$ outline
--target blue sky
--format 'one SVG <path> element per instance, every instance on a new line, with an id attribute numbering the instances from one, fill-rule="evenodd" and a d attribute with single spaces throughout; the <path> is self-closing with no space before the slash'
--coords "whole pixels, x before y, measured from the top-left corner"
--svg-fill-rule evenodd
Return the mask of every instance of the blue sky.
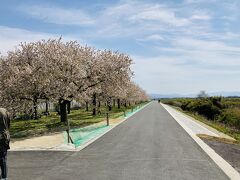
<path id="1" fill-rule="evenodd" d="M 26 0 L 2 0 L 0 3 L 0 51 L 2 55 L 6 55 L 7 51 L 12 50 L 18 44 L 23 41 L 35 41 L 41 39 L 56 38 L 62 36 L 64 40 L 77 40 L 79 43 L 86 44 L 102 49 L 108 49 L 117 50 L 128 54 L 133 58 L 134 62 L 132 68 L 135 72 L 135 76 L 134 80 L 149 93 L 159 93 L 163 94 L 174 93 L 180 93 L 184 94 L 197 93 L 201 90 L 206 90 L 207 92 L 226 91 L 240 91 L 240 0 L 234 0 L 118 0 L 120 1 L 108 0 L 75 1 L 53 0 L 49 1 L 45 0 L 40 1 Z"/>

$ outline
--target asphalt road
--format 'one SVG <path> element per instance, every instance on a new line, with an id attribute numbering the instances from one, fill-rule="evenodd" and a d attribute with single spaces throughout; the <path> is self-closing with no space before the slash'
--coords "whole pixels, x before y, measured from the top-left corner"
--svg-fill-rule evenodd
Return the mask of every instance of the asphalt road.
<path id="1" fill-rule="evenodd" d="M 10 180 L 28 179 L 41 180 L 62 180 L 66 179 L 71 180 L 151 180 L 161 179 L 165 180 L 172 179 L 180 180 L 184 179 L 193 180 L 222 180 L 228 178 L 179 125 L 159 103 L 153 102 L 142 110 L 117 127 L 112 130 L 80 152 L 10 152 L 9 159 L 9 168 Z"/>

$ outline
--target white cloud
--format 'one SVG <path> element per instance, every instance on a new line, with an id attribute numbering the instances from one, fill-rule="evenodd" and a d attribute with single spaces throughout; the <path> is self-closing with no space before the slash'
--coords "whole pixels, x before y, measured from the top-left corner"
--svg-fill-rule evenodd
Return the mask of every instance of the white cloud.
<path id="1" fill-rule="evenodd" d="M 32 6 L 23 6 L 19 8 L 21 11 L 33 17 L 44 21 L 45 22 L 57 24 L 70 25 L 89 25 L 94 24 L 94 21 L 87 13 L 80 9 L 68 9 L 57 7 L 50 7 Z"/>
<path id="2" fill-rule="evenodd" d="M 221 90 L 228 91 L 233 91 L 233 89 L 239 89 L 239 86 L 236 82 L 238 81 L 240 74 L 238 68 L 233 69 L 234 66 L 224 66 L 224 63 L 222 68 L 217 67 L 216 65 L 211 68 L 208 63 L 204 64 L 205 66 L 202 67 L 198 65 L 192 65 L 188 63 L 184 64 L 186 61 L 188 54 L 182 54 L 184 55 L 172 56 L 159 56 L 152 58 L 153 57 L 136 56 L 132 56 L 135 62 L 133 69 L 135 73 L 135 81 L 140 84 L 145 89 L 149 92 L 154 93 L 167 93 L 165 94 L 174 93 L 183 93 L 183 94 L 196 92 L 197 93 L 203 89 L 208 92 L 212 92 Z M 203 56 L 198 58 L 200 59 L 204 57 Z M 212 59 L 206 56 L 205 58 Z M 227 63 L 226 60 L 225 58 L 225 63 Z"/>
<path id="3" fill-rule="evenodd" d="M 161 35 L 162 32 L 174 31 L 177 27 L 179 31 L 179 29 L 187 27 L 191 24 L 191 19 L 184 17 L 180 17 L 176 14 L 175 9 L 172 9 L 165 5 L 157 3 L 145 2 L 141 1 L 120 1 L 119 3 L 109 6 L 99 12 L 95 22 L 95 30 L 92 37 L 104 38 L 115 37 L 131 37 L 137 39 L 143 39 L 143 36 L 150 36 L 153 34 L 157 34 Z"/>
<path id="4" fill-rule="evenodd" d="M 8 51 L 13 50 L 22 42 L 29 42 L 38 41 L 44 39 L 54 38 L 58 38 L 62 37 L 63 39 L 63 41 L 76 40 L 81 41 L 79 42 L 84 43 L 84 40 L 76 36 L 72 35 L 67 35 L 63 36 L 58 34 L 54 34 L 39 32 L 35 32 L 23 29 L 17 28 L 13 28 L 5 26 L 0 26 L 0 51 L 1 55 L 6 55 Z"/>
<path id="5" fill-rule="evenodd" d="M 155 34 L 147 36 L 146 37 L 137 39 L 137 40 L 142 41 L 163 41 L 164 39 L 161 35 Z"/>
<path id="6" fill-rule="evenodd" d="M 206 10 L 207 9 L 202 10 L 204 9 L 196 9 L 192 10 L 192 15 L 190 16 L 190 20 L 197 21 L 208 21 L 212 19 L 213 19 L 213 13 Z"/>
<path id="7" fill-rule="evenodd" d="M 240 55 L 240 47 L 227 45 L 225 43 L 218 41 L 205 40 L 189 38 L 176 38 L 174 43 L 178 46 L 182 47 L 189 50 L 195 50 L 213 52 L 218 52 L 222 53 L 226 52 L 233 53 L 239 53 Z"/>
<path id="8" fill-rule="evenodd" d="M 188 4 L 201 3 L 214 3 L 218 1 L 216 0 L 185 0 L 185 3 Z"/>
<path id="9" fill-rule="evenodd" d="M 160 52 L 169 54 L 169 57 L 176 56 L 180 59 L 184 59 L 186 62 L 176 61 L 177 62 L 181 62 L 180 64 L 198 68 L 207 68 L 213 71 L 220 71 L 218 72 L 227 71 L 238 71 L 236 67 L 240 68 L 240 62 L 239 58 L 240 52 L 240 46 L 229 45 L 220 41 L 205 40 L 195 39 L 187 37 L 178 37 L 171 40 L 173 45 L 169 47 L 159 47 Z"/>
<path id="10" fill-rule="evenodd" d="M 208 15 L 194 15 L 190 18 L 193 20 L 209 20 L 212 18 Z"/>
<path id="11" fill-rule="evenodd" d="M 91 38 L 96 38 L 129 37 L 133 37 L 136 39 L 142 39 L 142 36 L 149 36 L 152 34 L 169 32 L 170 31 L 188 31 L 194 34 L 198 34 L 197 29 L 192 29 L 200 19 L 205 21 L 211 19 L 209 14 L 200 11 L 195 11 L 189 15 L 182 13 L 180 9 L 157 3 L 138 1 L 121 1 L 117 3 L 109 6 L 107 6 L 93 15 L 82 9 L 67 9 L 56 7 L 21 6 L 20 10 L 34 18 L 40 19 L 46 22 L 70 25 L 68 24 L 81 25 L 91 25 L 91 29 L 85 35 Z M 202 26 L 200 23 L 198 27 Z M 31 9 L 31 11 L 27 10 Z"/>
<path id="12" fill-rule="evenodd" d="M 36 40 L 45 39 L 50 37 L 54 37 L 55 36 L 50 34 L 44 33 L 32 32 L 27 30 L 16 28 L 12 28 L 4 26 L 0 26 L 0 50 L 3 55 L 7 55 L 6 54 L 9 50 L 13 50 L 16 46 L 22 42 L 34 41 Z"/>
<path id="13" fill-rule="evenodd" d="M 155 92 L 166 93 L 172 93 L 176 92 L 183 93 L 199 92 L 202 88 L 209 92 L 214 91 L 232 91 L 240 88 L 236 83 L 240 75 L 240 62 L 239 58 L 240 52 L 240 46 L 233 46 L 220 41 L 205 40 L 195 39 L 187 37 L 179 37 L 172 40 L 173 46 L 158 48 L 160 54 L 165 54 L 165 56 L 160 55 L 153 58 L 145 57 L 135 57 L 137 63 L 134 70 L 136 71 L 136 81 L 142 84 L 148 91 L 153 92 L 151 89 L 156 89 Z"/>
<path id="14" fill-rule="evenodd" d="M 117 19 L 118 18 L 122 18 L 120 17 L 126 16 L 126 17 L 130 14 L 132 14 L 138 11 L 138 8 L 134 8 L 134 6 L 135 2 L 131 1 L 127 2 L 122 2 L 124 3 L 120 2 L 119 4 L 108 7 L 103 11 L 103 16 L 115 18 Z"/>
<path id="15" fill-rule="evenodd" d="M 192 9 L 189 13 L 185 8 L 181 7 L 175 7 L 169 6 L 165 4 L 139 1 L 120 1 L 119 3 L 109 6 L 99 12 L 96 21 L 96 30 L 94 35 L 97 37 L 132 37 L 139 40 L 144 39 L 143 36 L 150 36 L 153 34 L 158 34 L 161 36 L 166 33 L 177 33 L 197 35 L 208 35 L 210 27 L 209 20 L 212 20 L 213 18 L 212 14 L 204 10 L 198 8 L 196 9 Z"/>
<path id="16" fill-rule="evenodd" d="M 227 40 L 235 40 L 240 39 L 240 34 L 227 31 L 228 32 L 226 32 L 219 37 L 219 38 Z"/>
<path id="17" fill-rule="evenodd" d="M 133 21 L 150 20 L 152 20 L 158 22 L 164 23 L 175 26 L 184 26 L 189 24 L 190 23 L 188 19 L 184 18 L 176 17 L 176 15 L 174 11 L 165 7 L 159 6 L 160 5 L 156 5 L 146 8 L 142 9 L 136 14 L 132 15 L 129 19 Z"/>

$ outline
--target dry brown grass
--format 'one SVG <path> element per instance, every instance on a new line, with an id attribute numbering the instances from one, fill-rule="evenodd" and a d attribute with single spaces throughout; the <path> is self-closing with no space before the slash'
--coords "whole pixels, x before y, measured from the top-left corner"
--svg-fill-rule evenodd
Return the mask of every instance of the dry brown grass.
<path id="1" fill-rule="evenodd" d="M 223 143 L 230 144 L 239 144 L 239 142 L 235 140 L 225 138 L 221 137 L 217 137 L 204 134 L 197 134 L 197 136 L 203 139 L 212 140 L 218 141 Z"/>

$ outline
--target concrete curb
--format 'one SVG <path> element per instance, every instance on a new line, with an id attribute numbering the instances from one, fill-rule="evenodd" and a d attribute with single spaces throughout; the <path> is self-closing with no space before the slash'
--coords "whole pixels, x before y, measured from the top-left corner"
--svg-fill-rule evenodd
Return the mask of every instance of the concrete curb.
<path id="1" fill-rule="evenodd" d="M 177 121 L 180 125 L 191 137 L 204 151 L 218 166 L 230 179 L 235 180 L 240 180 L 240 174 L 227 162 L 220 156 L 210 147 L 203 141 L 189 128 L 183 123 L 180 121 L 178 119 L 171 111 L 171 110 L 176 111 L 176 110 L 166 105 L 162 104 L 161 104 L 168 113 Z"/>

